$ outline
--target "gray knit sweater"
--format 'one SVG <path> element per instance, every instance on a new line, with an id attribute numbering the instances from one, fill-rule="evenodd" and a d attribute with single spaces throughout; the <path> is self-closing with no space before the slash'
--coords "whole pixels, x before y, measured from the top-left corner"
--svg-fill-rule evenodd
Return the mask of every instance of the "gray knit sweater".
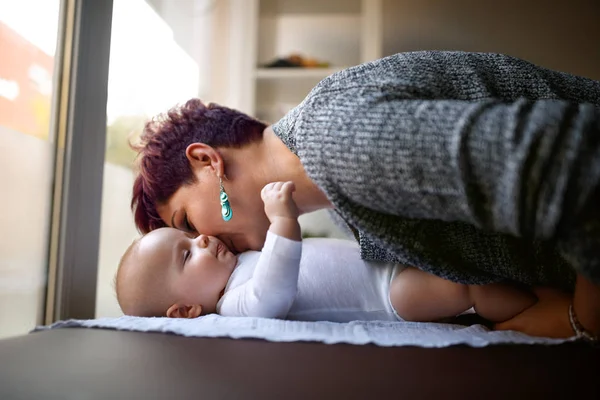
<path id="1" fill-rule="evenodd" d="M 458 282 L 480 284 L 509 279 L 528 284 L 551 285 L 569 289 L 573 287 L 575 268 L 600 283 L 600 82 L 544 69 L 518 59 L 496 54 L 427 51 L 399 54 L 344 70 L 325 79 L 314 88 L 304 101 L 273 126 L 274 131 L 300 159 L 310 177 L 326 194 L 342 218 L 357 231 L 363 258 L 406 263 Z"/>

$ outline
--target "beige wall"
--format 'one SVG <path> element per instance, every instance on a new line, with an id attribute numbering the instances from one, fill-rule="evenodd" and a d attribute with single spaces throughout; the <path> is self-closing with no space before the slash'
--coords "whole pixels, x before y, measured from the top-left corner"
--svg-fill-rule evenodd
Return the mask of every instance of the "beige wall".
<path id="1" fill-rule="evenodd" d="M 498 1 L 480 0 L 384 0 L 384 54 L 425 49 L 440 49 L 505 53 L 522 58 L 546 67 L 600 80 L 600 1 L 590 0 L 576 0 L 557 2 L 542 0 L 502 0 Z"/>

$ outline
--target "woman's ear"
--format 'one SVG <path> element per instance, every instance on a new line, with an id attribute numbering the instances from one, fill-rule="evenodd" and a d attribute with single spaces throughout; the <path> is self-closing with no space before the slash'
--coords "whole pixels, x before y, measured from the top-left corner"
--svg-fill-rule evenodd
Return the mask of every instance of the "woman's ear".
<path id="1" fill-rule="evenodd" d="M 186 156 L 192 168 L 196 172 L 202 171 L 205 168 L 209 168 L 211 172 L 215 173 L 220 177 L 224 175 L 223 167 L 224 169 L 223 159 L 220 153 L 212 147 L 203 143 L 191 143 L 186 149 Z"/>
<path id="2" fill-rule="evenodd" d="M 199 317 L 202 313 L 202 305 L 188 305 L 174 304 L 170 306 L 165 315 L 170 318 L 195 318 Z"/>

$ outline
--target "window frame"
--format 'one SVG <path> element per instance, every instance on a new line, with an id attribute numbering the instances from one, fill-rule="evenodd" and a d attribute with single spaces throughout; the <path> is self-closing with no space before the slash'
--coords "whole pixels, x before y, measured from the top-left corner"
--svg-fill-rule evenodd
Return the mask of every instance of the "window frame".
<path id="1" fill-rule="evenodd" d="M 58 320 L 95 318 L 95 311 L 101 216 L 102 185 L 106 140 L 106 112 L 113 0 L 64 0 L 61 4 L 61 28 L 57 50 L 58 63 L 54 104 L 55 170 L 49 252 L 48 257 L 48 275 L 44 323 L 49 324 Z"/>

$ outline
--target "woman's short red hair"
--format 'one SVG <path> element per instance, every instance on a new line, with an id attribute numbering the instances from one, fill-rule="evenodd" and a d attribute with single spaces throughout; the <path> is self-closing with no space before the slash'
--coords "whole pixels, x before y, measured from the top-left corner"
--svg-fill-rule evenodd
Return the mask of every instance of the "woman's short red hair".
<path id="1" fill-rule="evenodd" d="M 198 99 L 191 99 L 181 106 L 176 107 L 146 123 L 138 144 L 132 146 L 138 153 L 138 174 L 134 181 L 131 205 L 136 226 L 144 234 L 161 227 L 167 226 L 161 219 L 156 209 L 159 205 L 164 203 L 182 186 L 194 183 L 196 179 L 186 156 L 186 148 L 193 143 L 203 143 L 215 148 L 222 147 L 239 147 L 260 139 L 267 125 L 241 112 L 213 103 L 207 105 Z"/>

